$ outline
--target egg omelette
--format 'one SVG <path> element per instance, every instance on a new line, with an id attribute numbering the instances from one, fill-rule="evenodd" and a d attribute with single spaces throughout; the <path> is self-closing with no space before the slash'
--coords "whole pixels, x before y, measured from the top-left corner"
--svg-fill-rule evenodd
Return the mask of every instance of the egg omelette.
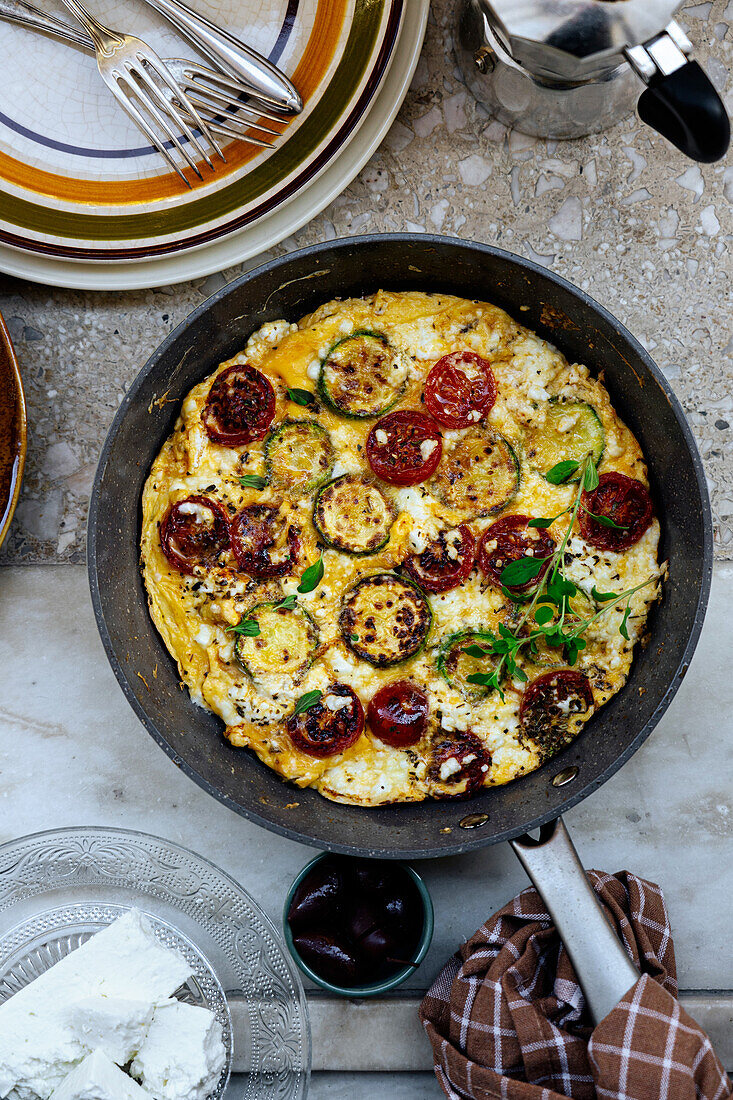
<path id="1" fill-rule="evenodd" d="M 230 744 L 253 750 L 264 763 L 299 787 L 313 787 L 331 800 L 363 806 L 437 798 L 463 798 L 531 772 L 576 736 L 595 711 L 624 685 L 665 567 L 658 565 L 659 524 L 649 496 L 646 466 L 637 440 L 615 413 L 602 382 L 492 304 L 437 294 L 381 291 L 367 298 L 328 302 L 295 324 L 282 319 L 261 326 L 238 353 L 192 389 L 150 472 L 143 494 L 142 567 L 152 617 L 194 701 L 221 717 Z"/>

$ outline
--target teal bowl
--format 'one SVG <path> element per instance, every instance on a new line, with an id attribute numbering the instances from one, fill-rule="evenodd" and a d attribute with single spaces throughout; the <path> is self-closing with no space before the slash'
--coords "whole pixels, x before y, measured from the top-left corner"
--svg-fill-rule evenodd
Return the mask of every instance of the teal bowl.
<path id="1" fill-rule="evenodd" d="M 306 864 L 295 878 L 286 897 L 283 913 L 283 924 L 285 941 L 294 960 L 303 973 L 322 989 L 339 996 L 354 999 L 378 996 L 396 988 L 412 975 L 426 955 L 432 940 L 434 925 L 434 913 L 431 897 L 421 876 L 407 863 L 397 862 L 393 864 L 402 868 L 415 884 L 421 899 L 423 910 L 423 927 L 419 941 L 410 959 L 411 965 L 405 966 L 381 981 L 366 985 L 343 987 L 333 984 L 319 976 L 301 957 L 294 943 L 291 929 L 287 917 L 290 905 L 295 891 L 306 876 L 317 863 L 330 856 L 330 852 L 323 852 Z"/>

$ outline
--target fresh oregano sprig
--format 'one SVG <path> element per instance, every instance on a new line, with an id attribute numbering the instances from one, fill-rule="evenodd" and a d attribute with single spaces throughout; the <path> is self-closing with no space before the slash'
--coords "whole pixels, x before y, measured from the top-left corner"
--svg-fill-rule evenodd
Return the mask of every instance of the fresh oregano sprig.
<path id="1" fill-rule="evenodd" d="M 513 600 L 528 598 L 528 602 L 514 632 L 501 623 L 498 638 L 493 637 L 484 645 L 471 645 L 464 650 L 469 656 L 494 658 L 495 663 L 491 673 L 475 673 L 467 677 L 467 682 L 497 690 L 504 700 L 501 684 L 505 675 L 521 680 L 528 678 L 517 662 L 522 648 L 528 646 L 531 652 L 536 652 L 539 640 L 554 648 L 564 647 L 567 662 L 572 666 L 587 643 L 583 635 L 603 615 L 626 599 L 626 606 L 618 631 L 629 641 L 628 622 L 631 612 L 631 595 L 657 580 L 654 576 L 621 593 L 601 593 L 593 586 L 592 596 L 605 605 L 588 618 L 579 621 L 571 609 L 570 601 L 578 592 L 577 586 L 565 575 L 565 553 L 585 491 L 591 492 L 598 486 L 599 478 L 592 455 L 588 454 L 581 462 L 566 460 L 553 467 L 546 476 L 551 484 L 562 485 L 579 472 L 578 487 L 571 504 L 555 517 L 533 520 L 527 525 L 539 528 L 548 527 L 561 516 L 570 513 L 570 518 L 562 539 L 552 553 L 540 558 L 526 556 L 509 563 L 501 572 L 502 591 Z M 526 584 L 543 574 L 529 596 L 518 597 L 512 589 Z M 535 628 L 521 634 L 530 616 L 534 616 Z"/>

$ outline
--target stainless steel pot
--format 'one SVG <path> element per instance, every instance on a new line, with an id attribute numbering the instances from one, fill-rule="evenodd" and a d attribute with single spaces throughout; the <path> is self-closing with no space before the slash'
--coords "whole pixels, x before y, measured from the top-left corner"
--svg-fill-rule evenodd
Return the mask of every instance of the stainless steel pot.
<path id="1" fill-rule="evenodd" d="M 637 110 L 641 118 L 691 158 L 704 162 L 716 161 L 726 154 L 730 139 L 730 125 L 723 103 L 699 64 L 691 58 L 692 44 L 672 17 L 679 4 L 673 0 L 463 0 L 459 7 L 458 56 L 468 85 L 474 94 L 500 121 L 523 132 L 553 138 L 572 138 L 603 130 Z"/>

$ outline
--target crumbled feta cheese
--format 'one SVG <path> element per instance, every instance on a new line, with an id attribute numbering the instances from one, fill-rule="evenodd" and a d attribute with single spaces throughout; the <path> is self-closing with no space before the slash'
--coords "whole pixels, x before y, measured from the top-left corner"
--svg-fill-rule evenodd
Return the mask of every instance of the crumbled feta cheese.
<path id="1" fill-rule="evenodd" d="M 152 1100 L 151 1095 L 127 1075 L 102 1052 L 98 1050 L 90 1054 L 69 1073 L 58 1087 L 51 1095 L 52 1100 Z"/>
<path id="2" fill-rule="evenodd" d="M 213 628 L 207 624 L 202 623 L 198 631 L 194 637 L 195 641 L 202 646 L 206 647 L 210 645 L 215 636 L 215 632 Z"/>
<path id="3" fill-rule="evenodd" d="M 157 1100 L 206 1100 L 216 1086 L 226 1061 L 226 1053 L 222 1038 L 221 1026 L 210 1010 L 173 1000 L 156 1008 L 152 1023 L 142 1047 L 131 1065 L 131 1072 Z"/>
<path id="4" fill-rule="evenodd" d="M 329 694 L 324 697 L 323 701 L 326 707 L 333 712 L 337 712 L 345 707 L 350 705 L 351 701 L 350 697 L 346 696 L 338 696 L 333 694 Z"/>
<path id="5" fill-rule="evenodd" d="M 439 775 L 441 780 L 445 782 L 453 775 L 461 771 L 461 765 L 455 757 L 450 757 L 441 764 Z"/>
<path id="6" fill-rule="evenodd" d="M 309 365 L 306 372 L 309 379 L 313 380 L 317 380 L 320 373 L 321 365 L 319 360 L 313 360 Z"/>
<path id="7" fill-rule="evenodd" d="M 376 429 L 375 434 L 376 441 L 381 445 L 386 445 L 388 441 L 388 436 L 386 432 L 382 429 Z"/>
<path id="8" fill-rule="evenodd" d="M 427 461 L 438 446 L 438 441 L 430 439 L 426 439 L 421 442 L 420 446 L 420 450 L 423 460 Z"/>

